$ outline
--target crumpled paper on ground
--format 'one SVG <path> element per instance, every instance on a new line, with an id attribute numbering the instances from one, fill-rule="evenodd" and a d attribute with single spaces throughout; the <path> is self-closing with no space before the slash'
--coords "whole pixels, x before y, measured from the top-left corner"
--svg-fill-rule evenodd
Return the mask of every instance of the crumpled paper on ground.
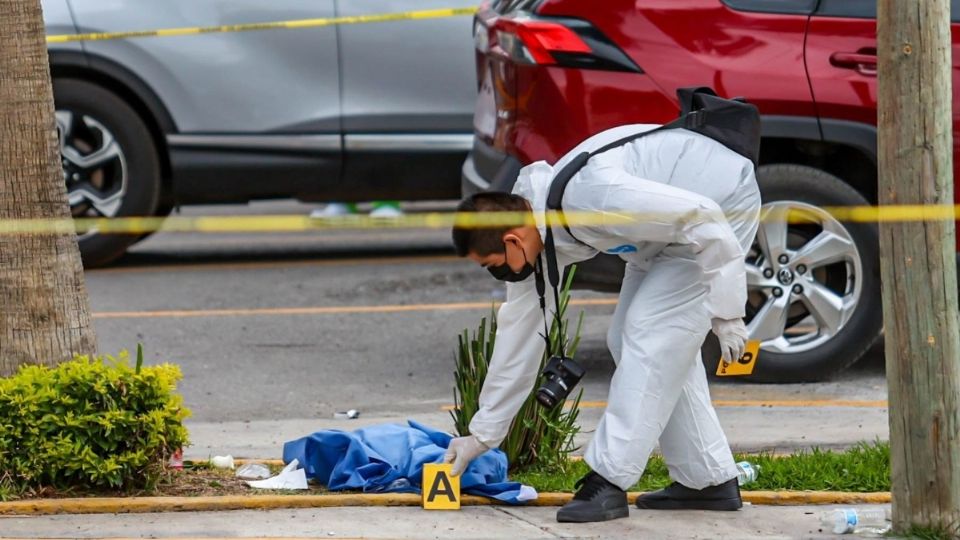
<path id="1" fill-rule="evenodd" d="M 295 458 L 276 476 L 262 480 L 249 481 L 245 482 L 251 487 L 259 489 L 270 489 L 303 490 L 308 489 L 307 480 L 305 470 L 299 467 L 299 461 Z"/>

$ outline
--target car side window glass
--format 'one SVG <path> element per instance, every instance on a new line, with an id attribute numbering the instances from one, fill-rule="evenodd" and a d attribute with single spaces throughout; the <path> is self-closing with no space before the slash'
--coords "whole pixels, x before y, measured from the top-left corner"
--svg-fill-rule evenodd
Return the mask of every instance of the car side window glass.
<path id="1" fill-rule="evenodd" d="M 500 13 L 508 13 L 518 11 L 533 11 L 535 8 L 542 0 L 502 0 L 494 5 L 495 10 Z"/>
<path id="2" fill-rule="evenodd" d="M 877 16 L 877 4 L 875 0 L 821 0 L 820 5 L 816 12 L 818 16 L 861 18 L 875 19 Z M 951 20 L 955 23 L 960 22 L 960 0 L 951 0 Z"/>
<path id="3" fill-rule="evenodd" d="M 722 0 L 724 4 L 734 10 L 767 13 L 798 14 L 812 14 L 817 4 L 817 0 Z"/>
<path id="4" fill-rule="evenodd" d="M 821 0 L 819 8 L 817 10 L 817 15 L 835 17 L 860 18 L 876 18 L 877 10 L 877 4 L 876 0 Z"/>

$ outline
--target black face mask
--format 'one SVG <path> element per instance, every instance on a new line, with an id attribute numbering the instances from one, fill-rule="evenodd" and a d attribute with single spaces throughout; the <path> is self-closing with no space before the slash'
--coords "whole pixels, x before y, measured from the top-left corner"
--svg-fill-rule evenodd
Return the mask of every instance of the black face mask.
<path id="1" fill-rule="evenodd" d="M 506 247 L 504 247 L 504 254 L 505 262 L 497 266 L 488 266 L 487 269 L 494 278 L 501 281 L 510 282 L 519 282 L 525 280 L 535 271 L 535 266 L 527 261 L 519 272 L 514 272 L 509 266 L 506 261 Z M 526 254 L 521 246 L 524 257 L 526 262 Z"/>

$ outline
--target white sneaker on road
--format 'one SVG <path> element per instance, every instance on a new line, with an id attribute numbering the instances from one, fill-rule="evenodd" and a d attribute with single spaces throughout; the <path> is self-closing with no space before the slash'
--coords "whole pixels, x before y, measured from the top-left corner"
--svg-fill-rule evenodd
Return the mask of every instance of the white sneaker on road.
<path id="1" fill-rule="evenodd" d="M 310 214 L 310 218 L 315 219 L 320 219 L 346 216 L 355 213 L 349 204 L 345 203 L 330 203 L 321 208 L 315 209 Z"/>
<path id="2" fill-rule="evenodd" d="M 394 219 L 402 217 L 404 213 L 399 207 L 392 205 L 382 205 L 384 206 L 379 206 L 371 211 L 369 215 L 373 218 Z"/>

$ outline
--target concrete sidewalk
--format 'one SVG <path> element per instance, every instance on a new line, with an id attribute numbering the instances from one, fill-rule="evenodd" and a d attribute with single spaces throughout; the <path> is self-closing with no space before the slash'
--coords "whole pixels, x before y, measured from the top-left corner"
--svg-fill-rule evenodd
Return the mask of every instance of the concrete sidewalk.
<path id="1" fill-rule="evenodd" d="M 767 451 L 788 452 L 802 447 L 843 448 L 861 441 L 888 440 L 889 434 L 886 408 L 815 407 L 718 407 L 717 412 L 734 451 Z M 237 457 L 280 459 L 284 442 L 305 436 L 318 430 L 335 429 L 350 431 L 363 427 L 383 423 L 403 423 L 409 418 L 435 428 L 452 431 L 453 425 L 449 413 L 438 411 L 412 414 L 395 413 L 361 417 L 355 420 L 339 420 L 326 418 L 308 419 L 260 420 L 245 422 L 187 422 L 192 445 L 184 451 L 189 459 L 207 459 L 212 456 L 229 454 Z M 576 441 L 582 452 L 592 435 L 603 408 L 581 409 L 580 422 L 582 430 Z"/>
<path id="2" fill-rule="evenodd" d="M 660 540 L 700 538 L 734 540 L 836 538 L 830 531 L 820 531 L 819 515 L 833 506 L 749 506 L 738 512 L 707 512 L 693 511 L 673 512 L 632 510 L 630 518 L 595 524 L 560 524 L 555 521 L 556 508 L 498 507 L 466 507 L 458 512 L 429 512 L 416 508 L 334 508 L 318 509 L 150 514 L 114 514 L 25 517 L 0 517 L 0 538 L 166 538 L 301 537 L 399 539 L 443 538 L 448 539 L 500 539 L 509 540 L 551 538 L 654 538 Z"/>

